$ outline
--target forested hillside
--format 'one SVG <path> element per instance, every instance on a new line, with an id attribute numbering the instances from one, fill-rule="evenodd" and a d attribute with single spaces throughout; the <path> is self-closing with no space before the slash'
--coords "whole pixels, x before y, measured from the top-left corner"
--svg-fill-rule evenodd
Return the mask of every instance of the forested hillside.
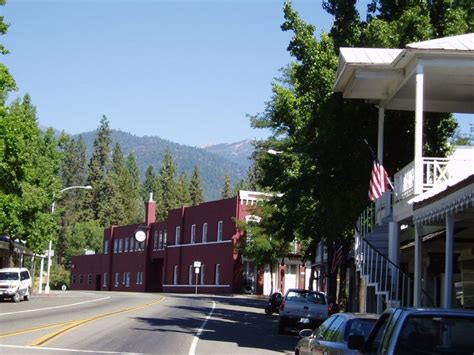
<path id="1" fill-rule="evenodd" d="M 185 172 L 189 179 L 192 175 L 194 167 L 198 166 L 201 172 L 201 176 L 205 195 L 205 200 L 210 200 L 219 199 L 226 175 L 230 176 L 233 186 L 246 176 L 248 166 L 239 163 L 239 159 L 235 159 L 236 155 L 232 155 L 233 159 L 226 159 L 221 155 L 205 149 L 182 145 L 154 136 L 139 137 L 132 134 L 116 130 L 112 130 L 112 146 L 119 143 L 124 154 L 134 153 L 141 173 L 142 181 L 148 165 L 152 165 L 157 172 L 161 167 L 166 150 L 169 149 L 177 166 L 178 174 Z M 81 133 L 86 145 L 88 158 L 92 155 L 95 132 L 96 131 Z"/>

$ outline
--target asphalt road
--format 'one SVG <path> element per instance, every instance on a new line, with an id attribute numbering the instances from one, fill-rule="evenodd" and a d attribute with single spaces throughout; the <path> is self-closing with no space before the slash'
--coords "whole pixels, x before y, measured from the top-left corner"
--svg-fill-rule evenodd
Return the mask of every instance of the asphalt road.
<path id="1" fill-rule="evenodd" d="M 119 353 L 188 354 L 291 354 L 298 339 L 296 333 L 285 335 L 277 335 L 277 315 L 268 316 L 262 311 L 266 301 L 249 296 L 176 295 L 166 294 L 103 292 L 67 292 L 33 296 L 30 301 L 17 304 L 8 302 L 0 303 L 0 354 L 50 354 Z"/>

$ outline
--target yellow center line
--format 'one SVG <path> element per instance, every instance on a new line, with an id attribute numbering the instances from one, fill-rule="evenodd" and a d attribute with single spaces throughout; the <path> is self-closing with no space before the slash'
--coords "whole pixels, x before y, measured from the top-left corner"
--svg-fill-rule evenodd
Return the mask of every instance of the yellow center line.
<path id="1" fill-rule="evenodd" d="M 11 332 L 7 333 L 2 333 L 0 334 L 0 338 L 18 335 L 26 333 L 38 331 L 46 329 L 54 328 L 67 325 L 71 323 L 71 321 L 66 321 L 68 322 L 63 322 L 55 324 L 47 325 L 40 326 L 21 330 Z"/>
<path id="2" fill-rule="evenodd" d="M 58 330 L 48 334 L 35 340 L 30 346 L 42 346 L 46 345 L 54 339 L 71 331 L 85 324 L 89 323 L 112 316 L 142 309 L 159 303 L 165 299 L 164 297 L 160 298 L 160 299 L 150 302 L 121 310 L 100 314 L 95 316 L 66 323 L 64 328 Z"/>

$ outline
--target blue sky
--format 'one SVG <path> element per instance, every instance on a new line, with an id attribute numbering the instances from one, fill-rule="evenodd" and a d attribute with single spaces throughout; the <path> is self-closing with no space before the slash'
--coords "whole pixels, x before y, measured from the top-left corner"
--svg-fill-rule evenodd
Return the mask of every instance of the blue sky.
<path id="1" fill-rule="evenodd" d="M 267 0 L 216 0 L 212 1 L 184 0 L 167 1 L 75 0 L 9 0 L 4 8 L 0 10 L 11 27 L 2 41 L 11 53 L 3 58 L 16 80 L 19 90 L 13 97 L 29 92 L 37 109 L 40 124 L 73 133 L 85 132 L 97 128 L 102 114 L 107 115 L 113 128 L 139 135 L 154 135 L 183 144 L 199 146 L 265 137 L 265 131 L 251 129 L 246 115 L 262 112 L 271 95 L 271 81 L 280 75 L 278 69 L 289 63 L 291 59 L 286 50 L 291 34 L 281 32 L 283 1 Z M 321 7 L 321 1 L 295 0 L 294 6 L 306 21 L 316 25 L 318 31 L 330 29 L 331 19 Z M 463 119 L 463 131 L 467 131 L 469 116 Z"/>

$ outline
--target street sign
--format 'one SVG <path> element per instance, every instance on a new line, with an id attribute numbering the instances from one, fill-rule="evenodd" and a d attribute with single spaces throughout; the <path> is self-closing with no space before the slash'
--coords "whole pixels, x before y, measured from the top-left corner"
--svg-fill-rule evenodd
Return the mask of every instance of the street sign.
<path id="1" fill-rule="evenodd" d="M 201 266 L 201 262 L 199 261 L 194 261 L 194 267 L 196 268 L 200 268 Z"/>
<path id="2" fill-rule="evenodd" d="M 199 267 L 195 267 L 195 274 L 199 274 L 200 270 L 200 268 Z"/>
<path id="3" fill-rule="evenodd" d="M 51 250 L 51 254 L 49 256 L 48 254 L 48 250 L 44 250 L 43 252 L 46 258 L 47 257 L 54 257 L 54 250 Z"/>

